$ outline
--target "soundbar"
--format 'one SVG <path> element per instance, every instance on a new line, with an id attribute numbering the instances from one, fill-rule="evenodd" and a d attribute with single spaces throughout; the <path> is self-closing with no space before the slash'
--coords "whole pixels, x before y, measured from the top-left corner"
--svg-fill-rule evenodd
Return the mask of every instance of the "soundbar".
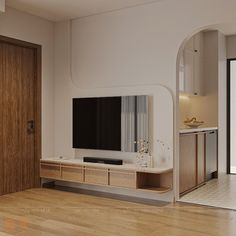
<path id="1" fill-rule="evenodd" d="M 107 164 L 117 165 L 121 165 L 123 164 L 123 160 L 119 159 L 113 159 L 105 158 L 89 157 L 83 157 L 83 161 L 86 162 L 94 163 Z"/>

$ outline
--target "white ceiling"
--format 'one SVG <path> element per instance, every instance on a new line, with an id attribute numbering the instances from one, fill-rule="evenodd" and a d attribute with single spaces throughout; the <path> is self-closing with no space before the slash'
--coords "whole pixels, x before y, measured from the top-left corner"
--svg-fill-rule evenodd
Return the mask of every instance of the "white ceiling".
<path id="1" fill-rule="evenodd" d="M 164 1 L 162 0 L 6 0 L 6 5 L 19 10 L 27 12 L 31 14 L 39 16 L 47 19 L 53 21 L 61 21 L 81 17 L 97 14 L 120 9 L 134 6 L 139 5 L 146 4 L 159 1 Z"/>

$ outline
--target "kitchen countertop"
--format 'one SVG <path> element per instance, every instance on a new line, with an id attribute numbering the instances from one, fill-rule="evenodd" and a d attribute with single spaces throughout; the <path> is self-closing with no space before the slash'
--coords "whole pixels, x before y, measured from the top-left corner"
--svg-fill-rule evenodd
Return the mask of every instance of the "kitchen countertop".
<path id="1" fill-rule="evenodd" d="M 173 171 L 173 168 L 155 168 L 143 167 L 139 167 L 134 164 L 128 163 L 123 163 L 123 165 L 117 165 L 94 163 L 83 162 L 83 160 L 81 159 L 69 158 L 63 157 L 62 159 L 55 157 L 51 157 L 53 158 L 44 158 L 40 160 L 43 162 L 49 162 L 57 164 L 70 164 L 81 165 L 87 167 L 105 168 L 109 169 L 120 170 L 127 170 L 140 172 L 149 173 L 157 173 L 155 174 L 167 173 Z"/>
<path id="2" fill-rule="evenodd" d="M 188 128 L 180 129 L 179 133 L 181 134 L 194 133 L 198 132 L 213 131 L 218 130 L 218 127 L 202 127 L 198 128 Z"/>

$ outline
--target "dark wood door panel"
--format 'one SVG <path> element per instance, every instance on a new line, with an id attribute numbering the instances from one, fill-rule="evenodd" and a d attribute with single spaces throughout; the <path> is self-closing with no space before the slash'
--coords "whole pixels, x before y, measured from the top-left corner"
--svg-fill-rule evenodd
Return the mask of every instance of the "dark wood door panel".
<path id="1" fill-rule="evenodd" d="M 19 147 L 20 147 L 20 131 L 19 127 L 20 119 L 20 86 L 21 76 L 19 68 L 21 67 L 21 60 L 20 56 L 21 52 L 21 48 L 13 45 L 7 44 L 3 44 L 3 60 L 2 64 L 3 68 L 2 87 L 3 91 L 2 97 L 3 103 L 3 115 L 2 119 L 3 127 L 3 138 L 2 143 L 3 149 L 4 171 L 4 193 L 10 193 L 22 190 L 21 189 L 21 181 L 22 177 L 21 170 L 21 155 Z"/>
<path id="2" fill-rule="evenodd" d="M 199 185 L 204 183 L 206 179 L 205 172 L 206 174 L 206 159 L 205 154 L 206 156 L 205 149 L 206 151 L 205 144 L 205 134 L 203 133 L 199 133 L 197 136 L 197 170 L 197 184 Z"/>
<path id="3" fill-rule="evenodd" d="M 197 175 L 196 171 L 197 167 L 197 161 L 196 163 L 197 158 L 196 153 L 197 155 L 196 144 L 197 138 L 196 134 L 189 134 L 185 135 L 180 135 L 180 164 L 179 169 L 180 177 L 179 182 L 180 180 L 179 186 L 180 184 L 180 193 L 182 193 L 196 186 L 197 180 Z"/>
<path id="4" fill-rule="evenodd" d="M 0 113 L 1 111 L 0 123 L 0 195 L 19 191 L 38 186 L 39 172 L 39 161 L 41 150 L 40 144 L 41 132 L 40 118 L 41 114 L 40 106 L 41 94 L 39 93 L 41 81 L 39 77 L 40 63 L 38 53 L 42 53 L 39 48 L 20 41 L 11 39 L 8 43 L 6 38 L 0 36 Z M 38 124 L 36 132 L 34 130 L 35 120 Z M 31 124 L 31 130 L 29 130 L 29 124 Z"/>
<path id="5" fill-rule="evenodd" d="M 21 57 L 22 61 L 21 70 L 21 74 L 22 78 L 21 83 L 21 104 L 20 109 L 21 117 L 20 130 L 21 138 L 20 136 L 21 141 L 20 150 L 21 148 L 22 162 L 22 190 L 34 187 L 34 178 L 35 147 L 35 133 L 33 127 L 30 131 L 28 126 L 32 123 L 34 126 L 35 118 L 35 64 L 36 66 L 35 59 L 35 54 L 34 49 L 22 48 Z"/>
<path id="6" fill-rule="evenodd" d="M 2 44 L 0 44 L 0 194 L 1 196 L 4 192 L 4 183 L 3 179 L 4 175 L 4 168 L 3 151 L 3 144 L 2 146 L 3 140 L 3 105 L 2 93 L 3 91 L 2 87 L 3 79 L 2 81 L 4 71 L 2 61 L 3 63 L 3 48 L 4 48 Z"/>

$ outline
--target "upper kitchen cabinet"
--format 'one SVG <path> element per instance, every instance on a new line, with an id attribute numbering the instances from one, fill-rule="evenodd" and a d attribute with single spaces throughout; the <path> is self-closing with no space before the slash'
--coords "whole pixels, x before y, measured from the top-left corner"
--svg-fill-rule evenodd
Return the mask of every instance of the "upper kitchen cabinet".
<path id="1" fill-rule="evenodd" d="M 189 39 L 185 46 L 180 59 L 179 72 L 179 87 L 180 93 L 188 95 L 203 95 L 203 33 L 201 32 Z"/>

